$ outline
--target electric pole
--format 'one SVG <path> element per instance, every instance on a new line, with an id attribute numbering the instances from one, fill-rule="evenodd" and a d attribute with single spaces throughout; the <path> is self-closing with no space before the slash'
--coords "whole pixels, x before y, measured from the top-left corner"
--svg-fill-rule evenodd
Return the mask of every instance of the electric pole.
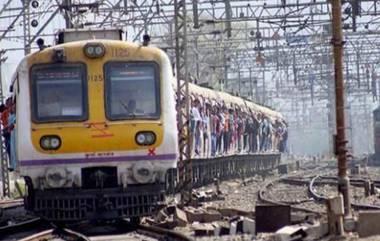
<path id="1" fill-rule="evenodd" d="M 335 153 L 338 159 L 338 191 L 343 195 L 345 216 L 351 216 L 351 212 L 350 205 L 351 205 L 349 188 L 350 182 L 347 173 L 347 157 L 345 129 L 344 85 L 343 74 L 343 43 L 344 45 L 342 30 L 341 0 L 331 0 L 332 8 L 332 24 L 333 30 L 331 43 L 333 44 L 334 61 L 335 98 L 336 102 L 336 124 L 337 132 L 335 144 Z"/>
<path id="2" fill-rule="evenodd" d="M 8 166 L 8 158 L 5 145 L 5 142 L 2 136 L 0 136 L 0 152 L 1 164 L 0 162 L 1 168 L 2 188 L 3 193 L 2 194 L 3 196 L 10 197 L 10 184 Z M 3 57 L 6 51 L 4 50 L 0 50 L 0 104 L 4 104 L 4 94 L 3 90 L 2 71 L 2 63 L 6 61 L 7 57 Z M 2 133 L 3 129 L 3 127 L 1 123 L 0 125 L 0 133 Z"/>
<path id="3" fill-rule="evenodd" d="M 185 135 L 190 132 L 184 130 L 189 128 L 186 120 L 189 120 L 190 115 L 189 114 L 190 110 L 189 107 L 190 103 L 189 98 L 189 81 L 187 59 L 187 26 L 186 0 L 174 0 L 175 20 L 175 55 L 177 86 L 177 98 L 179 105 L 177 111 L 177 116 L 179 136 L 179 153 L 178 168 L 179 186 L 181 193 L 181 200 L 182 204 L 190 203 L 192 199 L 192 175 L 191 144 L 189 134 Z"/>

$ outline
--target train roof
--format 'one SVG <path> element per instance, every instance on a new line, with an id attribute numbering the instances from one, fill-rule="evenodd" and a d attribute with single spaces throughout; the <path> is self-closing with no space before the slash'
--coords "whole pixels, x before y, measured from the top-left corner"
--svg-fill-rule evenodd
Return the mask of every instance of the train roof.
<path id="1" fill-rule="evenodd" d="M 250 110 L 257 113 L 261 113 L 269 117 L 272 122 L 279 120 L 284 120 L 282 114 L 269 108 L 259 105 L 251 101 L 245 100 L 244 99 L 227 93 L 206 88 L 190 83 L 189 84 L 190 94 L 194 96 L 200 96 L 219 103 L 224 105 L 229 108 L 238 106 L 243 109 Z M 100 42 L 107 43 L 122 47 L 126 46 L 134 48 L 138 48 L 142 46 L 141 45 L 134 43 L 116 40 L 93 39 L 95 40 L 86 40 L 70 42 L 57 45 L 46 48 L 44 50 L 35 52 L 29 55 L 24 58 L 20 65 L 26 62 L 25 60 L 34 56 L 38 54 L 45 54 L 53 49 L 61 47 L 66 47 L 83 46 L 89 42 Z M 151 46 L 145 47 L 146 49 L 166 56 L 166 54 L 160 49 L 156 47 Z M 176 88 L 176 82 L 174 79 L 173 84 Z M 379 108 L 374 111 L 380 110 L 380 106 Z"/>
<path id="2" fill-rule="evenodd" d="M 169 60 L 165 52 L 161 49 L 153 45 L 146 46 L 142 46 L 141 44 L 130 42 L 117 40 L 103 39 L 92 39 L 90 40 L 82 40 L 69 42 L 56 45 L 52 46 L 47 46 L 42 50 L 36 51 L 29 54 L 24 57 L 17 66 L 16 70 L 12 76 L 12 80 L 11 85 L 12 85 L 17 76 L 17 74 L 22 65 L 25 65 L 29 59 L 33 59 L 37 56 L 49 54 L 55 49 L 64 48 L 81 47 L 85 46 L 85 44 L 93 42 L 96 43 L 103 43 L 106 48 L 111 45 L 114 47 L 122 47 L 120 48 L 126 47 L 134 49 L 143 48 L 143 51 L 160 55 L 160 56 L 166 58 L 169 62 Z"/>
<path id="3" fill-rule="evenodd" d="M 277 120 L 284 120 L 282 114 L 269 108 L 259 105 L 251 101 L 244 100 L 243 98 L 235 96 L 225 92 L 213 90 L 211 89 L 202 87 L 192 83 L 189 83 L 189 89 L 190 95 L 194 96 L 198 96 L 209 99 L 209 100 L 214 101 L 220 104 L 224 104 L 227 108 L 238 106 L 241 108 L 248 110 L 248 109 L 254 112 L 261 113 L 269 117 L 272 122 L 274 122 Z M 174 86 L 176 86 L 176 81 L 174 81 Z"/>

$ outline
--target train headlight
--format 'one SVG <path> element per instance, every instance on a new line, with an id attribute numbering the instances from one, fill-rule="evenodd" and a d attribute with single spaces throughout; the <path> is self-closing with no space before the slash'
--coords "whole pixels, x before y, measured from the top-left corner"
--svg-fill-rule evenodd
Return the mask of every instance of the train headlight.
<path id="1" fill-rule="evenodd" d="M 69 181 L 68 177 L 69 177 L 67 170 L 64 168 L 58 168 L 52 167 L 54 168 L 48 168 L 45 173 L 45 178 L 47 186 L 53 188 L 59 188 L 64 186 Z"/>
<path id="2" fill-rule="evenodd" d="M 60 148 L 61 144 L 61 140 L 59 136 L 55 135 L 49 135 L 41 137 L 40 141 L 40 145 L 42 149 L 47 150 L 56 150 Z"/>
<path id="3" fill-rule="evenodd" d="M 99 58 L 104 56 L 105 54 L 105 48 L 103 44 L 99 43 L 89 43 L 85 45 L 83 50 L 85 55 L 90 58 Z"/>
<path id="4" fill-rule="evenodd" d="M 156 140 L 156 136 L 155 133 L 148 131 L 144 131 L 142 132 L 138 132 L 136 135 L 135 139 L 137 144 L 139 145 L 143 145 L 145 146 L 154 144 Z"/>
<path id="5" fill-rule="evenodd" d="M 154 166 L 149 162 L 139 162 L 135 164 L 134 164 L 132 168 L 132 170 L 133 178 L 139 183 L 145 183 L 152 182 L 154 179 L 155 174 L 154 173 Z"/>
<path id="6" fill-rule="evenodd" d="M 136 135 L 136 142 L 140 145 L 144 145 L 144 144 L 146 140 L 146 139 L 145 135 L 142 133 L 138 133 L 140 134 Z"/>
<path id="7" fill-rule="evenodd" d="M 53 54 L 52 59 L 54 62 L 60 63 L 65 62 L 66 58 L 66 57 L 65 53 L 64 48 L 56 48 L 53 50 Z"/>

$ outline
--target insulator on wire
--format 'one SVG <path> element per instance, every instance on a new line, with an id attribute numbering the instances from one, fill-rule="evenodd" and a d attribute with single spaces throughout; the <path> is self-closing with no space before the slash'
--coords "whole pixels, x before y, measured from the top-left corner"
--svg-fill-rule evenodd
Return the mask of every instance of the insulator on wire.
<path id="1" fill-rule="evenodd" d="M 352 15 L 355 16 L 361 15 L 361 0 L 351 0 L 352 11 Z"/>
<path id="2" fill-rule="evenodd" d="M 226 21 L 226 26 L 227 36 L 229 39 L 232 35 L 232 29 L 231 25 L 232 15 L 232 11 L 231 7 L 230 0 L 225 0 L 225 5 Z"/>
<path id="3" fill-rule="evenodd" d="M 128 13 L 128 0 L 124 0 L 124 12 L 127 13 Z"/>
<path id="4" fill-rule="evenodd" d="M 370 69 L 366 68 L 366 75 L 367 89 L 369 92 L 370 88 L 370 75 L 369 70 Z"/>
<path id="5" fill-rule="evenodd" d="M 37 27 L 39 23 L 38 22 L 36 19 L 33 19 L 31 22 L 31 26 L 33 27 Z"/>
<path id="6" fill-rule="evenodd" d="M 39 2 L 35 0 L 34 0 L 31 2 L 31 6 L 34 8 L 38 8 L 39 6 Z"/>
<path id="7" fill-rule="evenodd" d="M 371 82 L 371 91 L 373 96 L 373 100 L 377 100 L 377 87 L 376 82 L 377 81 L 373 80 Z"/>
<path id="8" fill-rule="evenodd" d="M 196 29 L 200 28 L 199 27 L 199 23 L 198 8 L 198 0 L 192 0 L 193 10 L 193 20 L 194 26 L 192 26 Z"/>
<path id="9" fill-rule="evenodd" d="M 372 71 L 371 81 L 372 85 L 371 83 L 373 98 L 375 100 L 377 100 L 378 93 L 377 92 L 377 76 L 375 71 Z"/>

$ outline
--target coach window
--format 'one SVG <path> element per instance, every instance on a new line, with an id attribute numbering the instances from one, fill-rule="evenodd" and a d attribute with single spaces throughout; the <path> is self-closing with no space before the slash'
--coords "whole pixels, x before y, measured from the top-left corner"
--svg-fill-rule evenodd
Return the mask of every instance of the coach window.
<path id="1" fill-rule="evenodd" d="M 106 112 L 108 119 L 114 120 L 125 119 L 155 119 L 159 118 L 160 110 L 159 71 L 158 65 L 153 62 L 110 62 L 105 65 L 106 105 Z"/>
<path id="2" fill-rule="evenodd" d="M 80 64 L 48 64 L 33 66 L 31 71 L 33 94 L 32 100 L 33 116 L 34 121 L 39 122 L 70 121 L 82 121 L 87 119 L 87 99 L 86 70 L 84 65 Z"/>

